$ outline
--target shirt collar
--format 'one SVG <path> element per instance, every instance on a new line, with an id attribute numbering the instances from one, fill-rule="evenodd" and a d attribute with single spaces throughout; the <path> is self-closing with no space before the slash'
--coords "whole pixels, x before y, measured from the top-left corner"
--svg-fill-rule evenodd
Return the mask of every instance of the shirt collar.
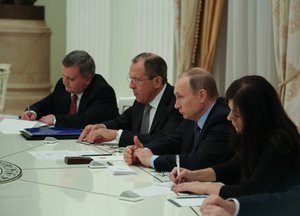
<path id="1" fill-rule="evenodd" d="M 152 106 L 150 107 L 157 109 L 158 106 L 164 92 L 166 88 L 166 84 L 165 84 L 161 91 L 160 90 L 159 94 L 148 104 Z"/>
<path id="2" fill-rule="evenodd" d="M 201 130 L 202 130 L 205 123 L 210 112 L 212 108 L 215 104 L 217 102 L 214 102 L 209 108 L 200 118 L 197 122 L 198 125 Z"/>
<path id="3" fill-rule="evenodd" d="M 77 95 L 77 99 L 79 102 L 83 94 L 83 92 L 75 95 Z M 75 94 L 71 94 L 71 98 L 72 96 L 73 95 Z"/>

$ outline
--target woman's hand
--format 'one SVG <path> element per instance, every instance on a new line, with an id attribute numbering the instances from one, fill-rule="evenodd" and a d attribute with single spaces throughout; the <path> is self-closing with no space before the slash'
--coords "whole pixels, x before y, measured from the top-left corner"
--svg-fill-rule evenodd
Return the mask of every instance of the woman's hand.
<path id="1" fill-rule="evenodd" d="M 173 186 L 172 190 L 177 193 L 180 192 L 189 192 L 197 194 L 214 194 L 218 195 L 222 186 L 222 185 L 216 183 L 200 182 L 195 181 L 193 182 L 186 182 L 178 184 Z"/>
<path id="2" fill-rule="evenodd" d="M 178 175 L 177 169 L 176 167 L 174 168 L 173 169 L 169 175 L 170 180 L 176 184 L 184 182 L 192 181 L 193 179 L 193 171 L 187 170 L 189 169 L 180 168 L 180 174 Z"/>

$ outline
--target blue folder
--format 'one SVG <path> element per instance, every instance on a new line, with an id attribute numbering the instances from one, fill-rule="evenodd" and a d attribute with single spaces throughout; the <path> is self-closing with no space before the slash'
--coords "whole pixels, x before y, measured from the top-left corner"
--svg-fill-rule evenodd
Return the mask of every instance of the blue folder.
<path id="1" fill-rule="evenodd" d="M 82 129 L 76 128 L 71 128 L 51 127 L 38 127 L 36 128 L 26 128 L 20 132 L 23 137 L 28 140 L 41 140 L 45 138 L 46 137 L 53 137 L 57 139 L 77 139 L 81 133 L 82 131 Z"/>

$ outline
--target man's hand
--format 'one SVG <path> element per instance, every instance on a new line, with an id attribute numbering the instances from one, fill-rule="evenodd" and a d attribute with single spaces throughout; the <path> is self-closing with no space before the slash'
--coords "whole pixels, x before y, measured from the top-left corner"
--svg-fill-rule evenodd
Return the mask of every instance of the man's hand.
<path id="1" fill-rule="evenodd" d="M 37 117 L 35 113 L 35 112 L 30 111 L 26 111 L 23 113 L 22 114 L 20 118 L 23 120 L 32 120 L 30 121 L 36 120 L 36 116 Z"/>
<path id="2" fill-rule="evenodd" d="M 153 155 L 152 151 L 150 149 L 144 148 L 139 148 L 134 151 L 134 156 L 138 158 L 138 159 L 141 163 L 143 165 L 146 167 L 150 167 L 150 162 L 151 158 Z"/>
<path id="3" fill-rule="evenodd" d="M 231 200 L 225 200 L 220 197 L 217 195 L 210 195 L 209 197 L 204 200 L 202 204 L 200 209 L 203 215 L 209 215 L 209 213 L 213 213 L 215 211 L 221 211 L 216 208 L 214 209 L 211 207 L 216 206 L 218 206 L 230 214 L 228 215 L 234 215 L 236 208 L 235 203 Z M 216 215 L 218 215 L 217 213 Z"/>
<path id="4" fill-rule="evenodd" d="M 39 119 L 38 121 L 44 123 L 48 125 L 54 125 L 54 121 L 55 117 L 53 114 L 49 114 L 49 115 L 44 116 Z"/>
<path id="5" fill-rule="evenodd" d="M 90 131 L 82 141 L 84 141 L 90 143 L 100 143 L 114 140 L 116 138 L 117 134 L 117 130 L 108 129 L 104 128 L 98 128 L 100 129 L 92 130 Z"/>
<path id="6" fill-rule="evenodd" d="M 137 136 L 134 136 L 134 141 L 135 145 L 127 146 L 124 151 L 124 158 L 125 162 L 129 165 L 136 164 L 140 163 L 140 162 L 136 156 L 134 156 L 134 153 L 136 150 L 141 148 L 142 149 L 144 147 L 142 143 L 139 140 Z"/>
<path id="7" fill-rule="evenodd" d="M 92 130 L 96 130 L 100 128 L 104 128 L 106 127 L 102 124 L 89 124 L 91 125 L 87 125 L 83 131 L 81 133 L 78 139 L 78 141 L 84 141 L 88 138 L 87 137 Z"/>
<path id="8" fill-rule="evenodd" d="M 134 152 L 136 148 L 135 145 L 129 145 L 131 146 L 127 146 L 124 151 L 124 159 L 127 164 L 130 165 L 136 164 L 137 161 L 136 160 L 133 155 L 134 155 Z"/>

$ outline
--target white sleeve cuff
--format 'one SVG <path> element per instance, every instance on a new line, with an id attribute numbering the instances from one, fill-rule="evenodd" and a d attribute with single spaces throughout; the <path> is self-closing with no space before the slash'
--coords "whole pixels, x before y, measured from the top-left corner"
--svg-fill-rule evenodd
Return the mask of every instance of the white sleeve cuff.
<path id="1" fill-rule="evenodd" d="M 115 139 L 118 143 L 122 134 L 123 130 L 122 131 L 121 129 L 117 131 L 117 135 Z"/>
<path id="2" fill-rule="evenodd" d="M 235 211 L 233 215 L 234 216 L 238 216 L 240 208 L 240 204 L 238 200 L 234 198 L 229 198 L 231 199 L 227 199 L 234 202 L 235 204 Z"/>

